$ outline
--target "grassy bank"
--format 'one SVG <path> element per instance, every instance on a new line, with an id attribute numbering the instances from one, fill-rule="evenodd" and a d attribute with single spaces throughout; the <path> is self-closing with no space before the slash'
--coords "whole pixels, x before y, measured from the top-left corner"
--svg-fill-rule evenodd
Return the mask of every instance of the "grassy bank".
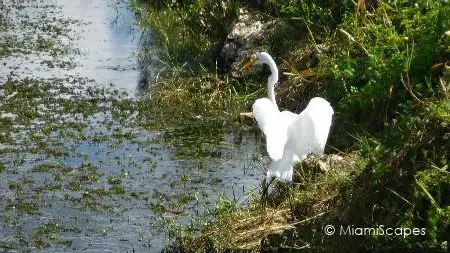
<path id="1" fill-rule="evenodd" d="M 181 227 L 172 224 L 173 250 L 190 251 L 232 250 L 271 251 L 282 249 L 323 251 L 388 250 L 412 249 L 447 252 L 450 235 L 450 180 L 449 170 L 450 94 L 450 4 L 440 0 L 416 1 L 222 1 L 195 0 L 191 1 L 160 1 L 136 6 L 146 12 L 140 24 L 152 27 L 159 36 L 169 70 L 162 74 L 156 90 L 151 92 L 155 102 L 164 104 L 169 108 L 189 108 L 171 111 L 175 115 L 182 115 L 188 118 L 198 117 L 236 119 L 239 112 L 248 110 L 255 99 L 265 95 L 265 80 L 254 75 L 241 78 L 231 78 L 214 63 L 220 62 L 216 53 L 240 8 L 245 7 L 254 12 L 261 12 L 278 20 L 277 28 L 263 43 L 262 47 L 277 58 L 280 70 L 289 74 L 282 77 L 277 99 L 281 107 L 299 112 L 311 97 L 318 95 L 328 98 L 336 112 L 326 153 L 339 153 L 345 158 L 338 163 L 332 163 L 326 173 L 303 168 L 298 169 L 299 179 L 293 192 L 289 193 L 281 183 L 276 187 L 264 209 L 257 198 L 246 207 L 226 198 L 219 199 L 215 211 L 194 220 L 189 226 Z M 360 227 L 426 228 L 426 235 L 412 236 L 379 235 L 363 236 L 326 236 L 323 229 L 327 224 Z M 292 207 L 294 211 L 294 220 L 289 212 Z"/>

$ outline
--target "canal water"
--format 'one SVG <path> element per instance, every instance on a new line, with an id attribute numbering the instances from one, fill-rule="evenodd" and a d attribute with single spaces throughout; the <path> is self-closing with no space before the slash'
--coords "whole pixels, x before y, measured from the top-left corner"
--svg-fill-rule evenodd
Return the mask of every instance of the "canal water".
<path id="1" fill-rule="evenodd" d="M 0 3 L 0 155 L 0 252 L 60 252 L 64 251 L 103 252 L 160 252 L 167 243 L 165 222 L 169 220 L 183 224 L 190 221 L 194 216 L 214 207 L 217 198 L 222 194 L 245 205 L 248 192 L 256 192 L 260 176 L 262 147 L 260 135 L 255 135 L 252 128 L 232 128 L 226 125 L 188 124 L 165 130 L 153 130 L 136 123 L 140 118 L 127 109 L 113 110 L 114 105 L 134 104 L 147 95 L 142 90 L 142 78 L 155 59 L 147 60 L 147 66 L 137 57 L 142 47 L 155 44 L 151 31 L 140 31 L 135 25 L 135 15 L 126 1 L 94 0 L 5 0 Z"/>

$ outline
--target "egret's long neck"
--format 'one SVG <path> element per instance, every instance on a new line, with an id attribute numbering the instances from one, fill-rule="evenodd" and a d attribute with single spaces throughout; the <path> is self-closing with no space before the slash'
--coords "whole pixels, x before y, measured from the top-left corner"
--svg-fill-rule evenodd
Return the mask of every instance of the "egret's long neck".
<path id="1" fill-rule="evenodd" d="M 271 75 L 268 78 L 267 89 L 268 93 L 268 97 L 272 102 L 277 109 L 278 109 L 278 107 L 275 98 L 275 85 L 278 81 L 278 70 L 274 61 L 270 58 L 271 59 L 268 59 L 267 63 L 269 66 L 271 71 Z"/>

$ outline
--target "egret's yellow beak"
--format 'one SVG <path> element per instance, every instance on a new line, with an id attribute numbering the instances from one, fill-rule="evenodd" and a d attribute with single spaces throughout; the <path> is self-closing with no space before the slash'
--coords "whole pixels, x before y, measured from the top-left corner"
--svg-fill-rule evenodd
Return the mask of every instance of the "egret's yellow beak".
<path id="1" fill-rule="evenodd" d="M 242 70 L 250 68 L 252 66 L 253 66 L 257 59 L 256 58 L 252 58 L 252 59 L 243 65 L 241 69 Z"/>

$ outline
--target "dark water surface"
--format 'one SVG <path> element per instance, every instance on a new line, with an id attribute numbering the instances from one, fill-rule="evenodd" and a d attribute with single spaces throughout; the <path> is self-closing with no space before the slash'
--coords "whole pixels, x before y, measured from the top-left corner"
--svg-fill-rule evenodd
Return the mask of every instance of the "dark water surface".
<path id="1" fill-rule="evenodd" d="M 137 95 L 141 68 L 136 57 L 142 44 L 141 31 L 135 27 L 134 13 L 128 8 L 128 3 L 104 0 L 12 0 L 1 2 L 0 35 L 0 128 L 0 228 L 0 252 L 60 252 L 64 251 L 103 252 L 158 252 L 165 246 L 165 231 L 159 226 L 162 217 L 187 222 L 195 214 L 213 206 L 219 195 L 233 196 L 245 203 L 244 192 L 256 189 L 260 176 L 258 158 L 260 141 L 251 130 L 238 130 L 224 126 L 204 126 L 193 131 L 189 125 L 168 131 L 152 131 L 131 123 L 138 119 L 133 113 L 117 116 L 111 105 L 120 104 L 124 101 L 135 102 L 142 97 Z"/>

